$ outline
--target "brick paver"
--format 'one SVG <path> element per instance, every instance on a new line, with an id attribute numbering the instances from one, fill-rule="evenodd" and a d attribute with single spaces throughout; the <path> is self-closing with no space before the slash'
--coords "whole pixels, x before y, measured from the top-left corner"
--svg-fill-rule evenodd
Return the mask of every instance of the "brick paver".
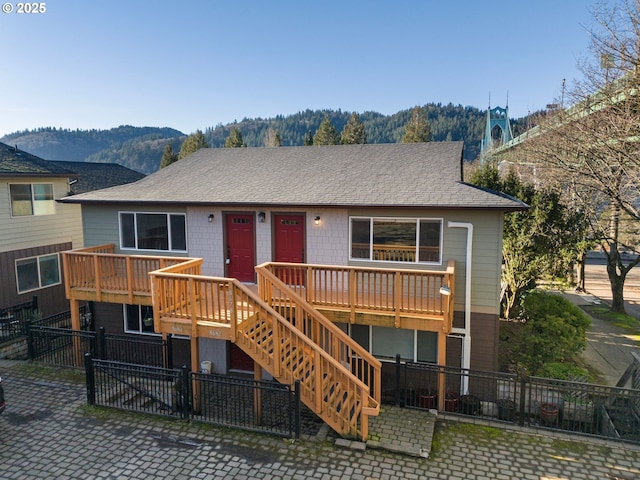
<path id="1" fill-rule="evenodd" d="M 457 422 L 450 418 L 438 420 L 430 459 L 383 450 L 340 447 L 333 442 L 308 439 L 296 442 L 264 435 L 108 410 L 86 408 L 84 385 L 39 375 L 38 369 L 26 368 L 24 362 L 0 361 L 0 372 L 4 380 L 8 405 L 4 414 L 0 416 L 0 479 L 101 479 L 110 480 L 133 479 L 349 479 L 362 480 L 421 479 L 425 478 L 478 480 L 483 479 L 631 479 L 640 477 L 640 448 L 611 442 L 594 441 L 514 429 L 505 429 Z M 405 440 L 411 445 L 411 434 L 409 429 Z"/>

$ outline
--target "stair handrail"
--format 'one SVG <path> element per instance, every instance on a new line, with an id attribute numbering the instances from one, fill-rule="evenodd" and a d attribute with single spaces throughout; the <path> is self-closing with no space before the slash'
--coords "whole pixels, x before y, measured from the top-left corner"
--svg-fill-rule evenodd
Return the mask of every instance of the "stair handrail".
<path id="1" fill-rule="evenodd" d="M 261 281 L 269 281 L 279 289 L 287 294 L 290 300 L 294 300 L 295 305 L 305 311 L 313 320 L 317 322 L 345 347 L 362 359 L 363 364 L 363 368 L 356 369 L 356 373 L 349 371 L 366 384 L 369 385 L 370 395 L 376 403 L 380 404 L 381 392 L 381 362 L 316 309 L 308 301 L 298 294 L 266 267 L 269 263 L 258 265 L 255 269 L 258 274 L 258 288 L 263 300 L 268 304 L 267 293 Z M 370 372 L 373 378 L 368 374 L 370 382 L 365 381 L 360 374 Z M 369 383 L 374 383 L 372 390 Z M 343 348 L 338 347 L 338 351 L 342 351 Z M 311 331 L 316 331 L 312 326 Z"/>
<path id="2" fill-rule="evenodd" d="M 338 373 L 347 378 L 356 389 L 355 393 L 361 405 L 358 414 L 351 419 L 350 428 L 358 432 L 357 418 L 360 417 L 361 428 L 359 433 L 366 439 L 368 428 L 368 416 L 374 408 L 378 409 L 379 405 L 371 402 L 370 388 L 342 364 L 314 342 L 250 289 L 236 279 L 204 276 L 204 275 L 178 273 L 180 265 L 174 265 L 148 273 L 152 279 L 155 303 L 157 294 L 162 290 L 157 283 L 160 279 L 171 279 L 189 282 L 187 288 L 199 289 L 197 281 L 224 281 L 231 287 L 230 296 L 237 297 L 239 291 L 257 308 L 261 309 L 272 318 L 274 322 L 291 332 L 303 344 L 322 358 L 323 362 L 317 364 L 327 364 Z M 310 397 L 303 389 L 302 396 L 307 398 L 311 405 L 315 405 L 320 416 L 329 405 L 319 404 L 317 400 L 322 393 L 319 389 L 325 376 L 325 372 L 317 365 L 314 374 L 313 386 L 316 398 Z M 233 339 L 238 337 L 238 320 L 242 316 L 234 300 L 229 307 L 231 311 L 230 319 L 234 319 L 230 324 Z M 263 350 L 266 355 L 272 356 L 272 361 L 275 366 L 279 361 L 279 351 L 270 352 Z M 154 321 L 159 322 L 162 308 L 154 308 Z M 189 297 L 197 292 L 187 292 Z M 291 372 L 291 376 L 295 378 L 295 372 Z M 327 412 L 328 417 L 332 416 L 331 412 Z M 198 320 L 192 320 L 195 324 Z M 335 413 L 340 415 L 340 411 Z M 262 366 L 268 369 L 266 365 Z"/>

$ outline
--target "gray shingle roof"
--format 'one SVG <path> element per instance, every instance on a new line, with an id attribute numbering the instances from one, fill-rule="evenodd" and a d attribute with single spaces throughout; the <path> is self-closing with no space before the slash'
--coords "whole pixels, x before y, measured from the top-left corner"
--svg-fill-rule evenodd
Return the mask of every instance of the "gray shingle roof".
<path id="1" fill-rule="evenodd" d="M 23 176 L 37 176 L 76 177 L 75 173 L 65 168 L 56 162 L 48 161 L 9 145 L 0 142 L 0 175 L 16 177 Z"/>
<path id="2" fill-rule="evenodd" d="M 118 164 L 110 163 L 86 162 L 58 161 L 53 162 L 64 168 L 77 173 L 79 180 L 71 185 L 72 193 L 77 194 L 110 187 L 134 182 L 142 178 L 146 175 Z"/>
<path id="3" fill-rule="evenodd" d="M 249 148 L 218 148 L 202 149 L 169 166 L 134 183 L 70 197 L 64 201 L 78 203 L 139 203 L 208 205 L 337 206 L 435 207 L 440 208 L 493 208 L 505 210 L 518 210 L 527 207 L 522 203 L 510 197 L 481 189 L 462 182 L 462 142 L 431 142 L 419 144 L 383 144 L 295 147 Z"/>

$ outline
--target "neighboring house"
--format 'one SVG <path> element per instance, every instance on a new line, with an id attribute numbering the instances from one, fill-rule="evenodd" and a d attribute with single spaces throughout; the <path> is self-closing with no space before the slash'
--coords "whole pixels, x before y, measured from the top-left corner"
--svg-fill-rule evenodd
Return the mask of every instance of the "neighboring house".
<path id="1" fill-rule="evenodd" d="M 434 142 L 419 144 L 385 144 L 266 148 L 202 149 L 173 164 L 134 183 L 64 198 L 64 206 L 82 205 L 83 233 L 87 247 L 113 244 L 115 254 L 203 258 L 202 274 L 215 277 L 231 277 L 252 286 L 256 281 L 256 266 L 270 261 L 420 272 L 429 271 L 441 276 L 449 268 L 455 268 L 455 284 L 439 283 L 440 289 L 428 294 L 440 303 L 442 295 L 453 293 L 453 328 L 446 327 L 446 308 L 422 319 L 407 319 L 399 313 L 388 315 L 350 313 L 349 308 L 322 310 L 332 321 L 378 359 L 391 362 L 398 353 L 405 360 L 493 370 L 497 368 L 502 231 L 504 213 L 527 209 L 521 201 L 462 182 L 462 142 Z M 126 305 L 103 301 L 94 305 L 95 324 L 134 334 L 154 334 L 154 325 L 143 320 L 153 316 L 151 302 Z M 253 370 L 252 361 L 232 341 L 201 338 L 192 361 L 211 360 L 217 372 Z M 307 279 L 298 284 L 304 292 Z M 426 301 L 413 295 L 412 302 Z"/>
<path id="2" fill-rule="evenodd" d="M 77 205 L 59 204 L 55 201 L 70 194 L 69 179 L 74 179 L 78 176 L 55 162 L 47 161 L 11 146 L 0 143 L 0 284 L 0 309 L 27 302 L 37 295 L 39 310 L 45 316 L 70 309 L 69 303 L 65 297 L 60 252 L 72 248 L 82 247 L 83 242 L 80 210 Z"/>
<path id="3" fill-rule="evenodd" d="M 49 161 L 20 150 L 16 147 L 0 143 L 0 286 L 0 310 L 30 301 L 34 296 L 38 297 L 38 307 L 43 317 L 69 310 L 69 303 L 65 296 L 61 257 L 59 252 L 83 246 L 81 210 L 78 205 L 60 203 L 56 201 L 70 195 L 138 180 L 144 175 L 119 165 L 76 162 Z"/>

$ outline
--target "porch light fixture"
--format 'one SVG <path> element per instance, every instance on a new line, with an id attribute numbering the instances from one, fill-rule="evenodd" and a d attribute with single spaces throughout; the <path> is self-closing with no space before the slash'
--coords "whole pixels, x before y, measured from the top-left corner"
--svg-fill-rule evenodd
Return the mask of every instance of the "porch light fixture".
<path id="1" fill-rule="evenodd" d="M 265 212 L 259 212 L 258 215 L 258 219 L 260 223 L 264 223 L 265 221 Z"/>
<path id="2" fill-rule="evenodd" d="M 319 225 L 320 223 L 321 218 L 320 216 L 316 216 L 314 219 L 314 223 L 315 225 Z"/>
<path id="3" fill-rule="evenodd" d="M 441 295 L 446 296 L 450 296 L 452 292 L 449 286 L 445 285 L 441 287 L 440 286 L 439 292 Z"/>
<path id="4" fill-rule="evenodd" d="M 208 222 L 211 223 L 213 222 L 214 218 L 214 214 L 209 214 L 208 218 Z"/>

